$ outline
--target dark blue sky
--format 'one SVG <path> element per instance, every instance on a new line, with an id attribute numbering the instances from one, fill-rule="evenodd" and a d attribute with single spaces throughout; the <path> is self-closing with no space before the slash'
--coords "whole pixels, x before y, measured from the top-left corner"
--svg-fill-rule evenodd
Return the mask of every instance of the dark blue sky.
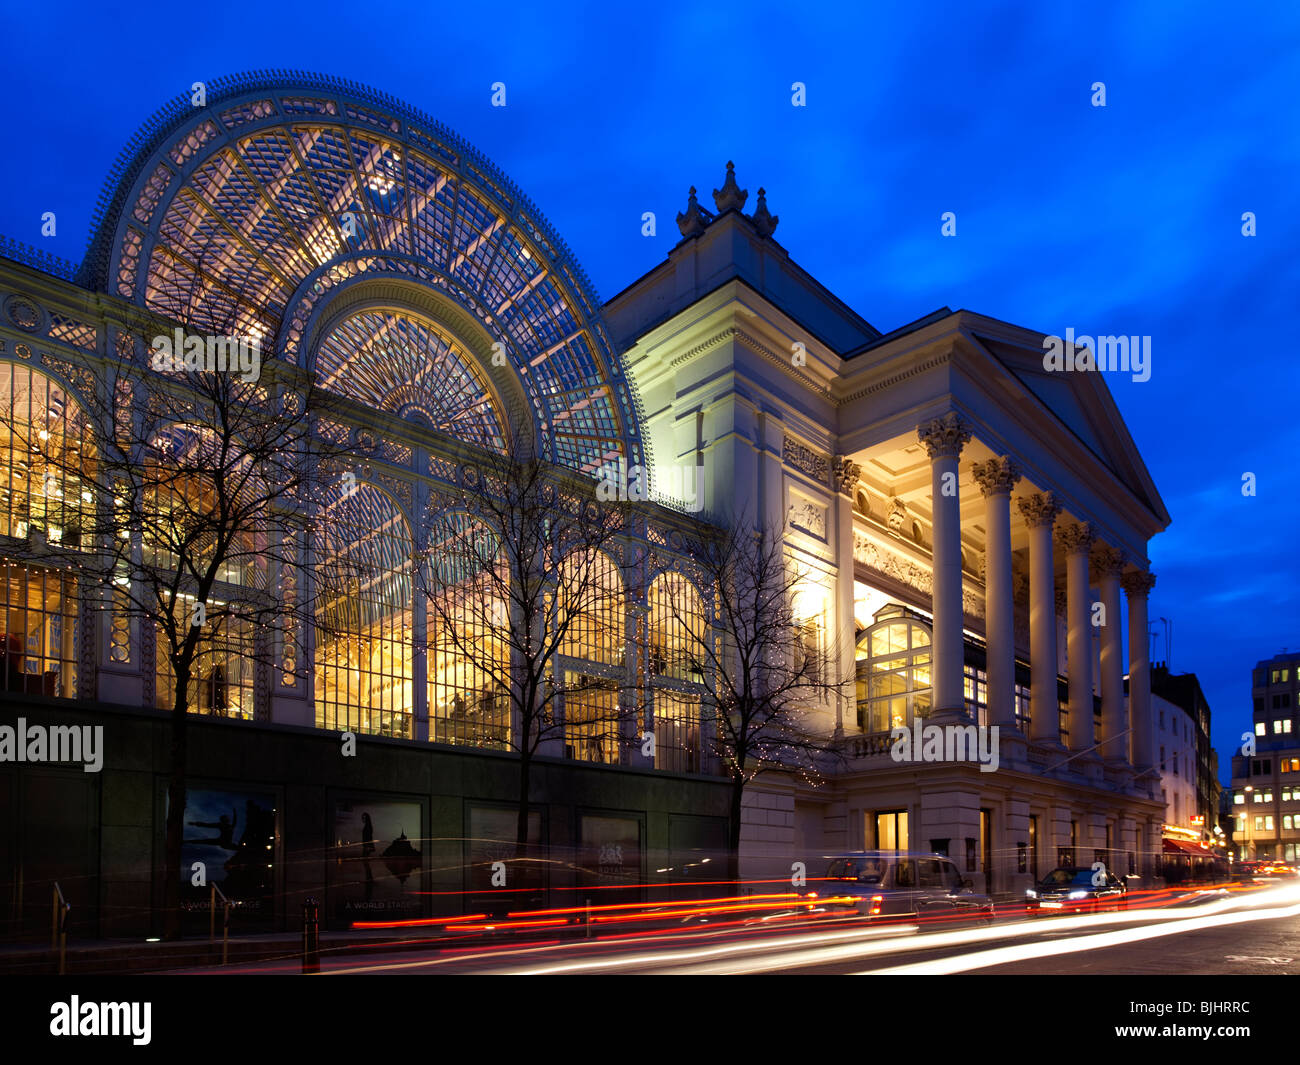
<path id="1" fill-rule="evenodd" d="M 1300 362 L 1293 350 L 1300 270 L 1300 7 L 1284 4 L 1132 3 L 1105 5 L 1012 4 L 989 16 L 961 4 L 846 5 L 810 15 L 813 5 L 518 4 L 127 5 L 16 5 L 0 5 L 9 150 L 0 175 L 0 232 L 79 262 L 104 177 L 130 135 L 156 108 L 197 81 L 259 67 L 299 68 L 362 81 L 427 110 L 495 160 L 543 209 L 606 299 L 661 260 L 677 238 L 674 220 L 692 183 L 704 194 L 721 184 L 728 158 L 753 197 L 762 184 L 792 257 L 883 331 L 941 307 L 967 308 L 1049 333 L 1151 335 L 1153 373 L 1145 384 L 1114 374 L 1107 379 L 1174 521 L 1149 549 L 1158 578 L 1150 613 L 1173 621 L 1172 668 L 1198 672 L 1211 704 L 1221 759 L 1250 721 L 1250 666 L 1286 647 L 1299 648 Z M 958 237 L 939 237 L 941 212 L 957 212 Z M 808 107 L 790 106 L 791 82 L 806 82 Z M 58 236 L 40 237 L 40 215 L 56 211 Z M 658 237 L 640 236 L 642 211 L 658 215 Z M 490 107 L 491 83 L 506 83 L 507 107 Z M 1256 212 L 1258 237 L 1241 236 L 1242 212 Z M 1092 82 L 1106 83 L 1107 107 L 1090 106 Z M 1244 471 L 1258 475 L 1257 497 L 1241 496 Z"/>

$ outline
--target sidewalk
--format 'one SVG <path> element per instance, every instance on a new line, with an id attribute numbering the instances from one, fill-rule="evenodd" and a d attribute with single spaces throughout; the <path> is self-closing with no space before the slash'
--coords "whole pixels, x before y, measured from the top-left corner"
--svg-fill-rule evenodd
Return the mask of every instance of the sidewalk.
<path id="1" fill-rule="evenodd" d="M 69 942 L 66 949 L 66 974 L 73 975 L 143 974 L 211 966 L 214 972 L 221 969 L 222 942 L 209 943 L 206 937 L 169 942 L 147 942 L 139 940 L 108 940 Z M 428 949 L 431 933 L 446 939 L 446 932 L 438 933 L 431 929 L 409 929 L 406 935 L 368 932 L 320 932 L 319 943 L 322 958 L 341 951 L 381 946 L 386 950 Z M 302 934 L 274 933 L 233 937 L 229 940 L 228 959 L 230 964 L 302 957 Z M 46 945 L 30 944 L 0 945 L 0 975 L 57 975 L 59 954 Z M 487 939 L 482 934 L 466 935 L 464 941 L 470 943 Z"/>

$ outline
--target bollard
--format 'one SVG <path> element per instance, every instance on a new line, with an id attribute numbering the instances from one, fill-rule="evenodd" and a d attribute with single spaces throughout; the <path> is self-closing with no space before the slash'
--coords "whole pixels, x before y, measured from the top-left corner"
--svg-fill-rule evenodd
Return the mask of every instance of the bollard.
<path id="1" fill-rule="evenodd" d="M 302 970 L 303 974 L 318 974 L 320 970 L 319 945 L 319 908 L 315 898 L 308 898 L 304 904 L 303 945 L 303 957 Z"/>
<path id="2" fill-rule="evenodd" d="M 586 901 L 586 938 L 591 938 L 591 924 L 592 920 L 591 907 L 591 901 L 589 897 Z"/>

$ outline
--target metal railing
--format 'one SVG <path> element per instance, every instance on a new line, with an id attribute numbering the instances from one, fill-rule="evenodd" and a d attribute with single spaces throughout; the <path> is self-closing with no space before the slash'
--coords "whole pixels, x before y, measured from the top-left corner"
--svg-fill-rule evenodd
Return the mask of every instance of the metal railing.
<path id="1" fill-rule="evenodd" d="M 210 886 L 210 944 L 215 943 L 215 925 L 216 901 L 219 895 L 223 909 L 222 936 L 222 956 L 221 965 L 226 965 L 228 961 L 229 929 L 232 904 L 214 881 Z"/>
<path id="2" fill-rule="evenodd" d="M 52 894 L 52 927 L 51 950 L 58 952 L 58 975 L 66 974 L 66 953 L 68 918 L 71 908 L 64 897 L 57 880 L 53 885 Z"/>

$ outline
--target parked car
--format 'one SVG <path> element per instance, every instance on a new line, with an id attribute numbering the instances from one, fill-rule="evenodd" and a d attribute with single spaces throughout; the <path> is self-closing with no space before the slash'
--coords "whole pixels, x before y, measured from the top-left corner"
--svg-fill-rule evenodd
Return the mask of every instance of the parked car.
<path id="1" fill-rule="evenodd" d="M 1127 886 L 1123 879 L 1104 871 L 1095 871 L 1089 867 L 1058 867 L 1050 872 L 1033 888 L 1026 891 L 1026 905 L 1031 915 L 1054 915 L 1069 912 L 1097 912 L 1108 909 L 1117 911 L 1127 908 Z"/>
<path id="2" fill-rule="evenodd" d="M 936 853 L 913 853 L 886 851 L 863 851 L 828 856 L 826 877 L 810 882 L 807 896 L 818 898 L 828 910 L 856 910 L 861 916 L 873 920 L 913 919 L 923 926 L 952 921 L 980 921 L 991 923 L 995 915 L 993 902 L 987 895 L 977 894 L 950 857 Z"/>

